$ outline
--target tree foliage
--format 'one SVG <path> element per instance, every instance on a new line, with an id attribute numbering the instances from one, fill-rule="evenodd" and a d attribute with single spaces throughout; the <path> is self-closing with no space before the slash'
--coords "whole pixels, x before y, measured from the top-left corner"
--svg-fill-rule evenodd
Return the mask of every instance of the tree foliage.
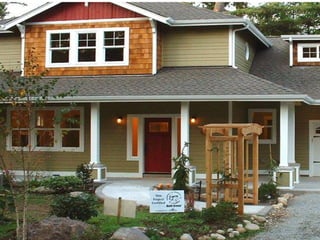
<path id="1" fill-rule="evenodd" d="M 285 34 L 316 34 L 320 33 L 320 2 L 269 2 L 259 6 L 255 6 L 246 8 L 238 9 L 232 12 L 235 15 L 249 18 L 258 28 L 262 32 L 266 35 L 270 35 L 277 36 Z"/>
<path id="2" fill-rule="evenodd" d="M 7 70 L 2 65 L 0 76 L 0 106 L 1 104 L 0 134 L 1 146 L 4 146 L 7 137 L 13 128 L 11 125 L 12 120 L 6 121 L 5 117 L 6 108 L 11 107 L 12 110 L 16 112 L 18 117 L 15 121 L 19 129 L 19 134 L 23 134 L 29 130 L 22 130 L 19 128 L 28 128 L 31 132 L 32 120 L 32 114 L 36 108 L 44 106 L 51 99 L 58 99 L 67 96 L 71 96 L 76 93 L 77 89 L 76 87 L 61 93 L 53 94 L 57 81 L 56 79 L 45 79 L 46 71 L 39 72 L 38 60 L 31 50 L 24 65 L 24 69 L 27 75 L 23 76 L 11 70 Z M 36 156 L 37 153 L 33 151 L 34 147 L 31 144 L 31 135 L 27 134 L 28 140 L 26 146 L 22 144 L 12 151 L 7 151 L 2 147 L 0 149 L 0 168 L 5 174 L 10 186 L 10 190 L 14 198 L 16 217 L 16 240 L 27 240 L 28 204 L 28 200 L 30 187 L 30 183 L 35 174 L 39 156 Z M 14 186 L 15 180 L 12 172 L 19 168 L 22 170 L 22 180 L 21 187 L 18 192 Z M 17 201 L 20 196 L 22 204 L 18 207 Z M 8 159 L 13 159 L 16 161 L 8 161 Z"/>
<path id="3" fill-rule="evenodd" d="M 7 11 L 7 4 L 9 3 L 5 2 L 0 2 L 0 19 L 2 19 L 6 16 L 8 12 Z"/>

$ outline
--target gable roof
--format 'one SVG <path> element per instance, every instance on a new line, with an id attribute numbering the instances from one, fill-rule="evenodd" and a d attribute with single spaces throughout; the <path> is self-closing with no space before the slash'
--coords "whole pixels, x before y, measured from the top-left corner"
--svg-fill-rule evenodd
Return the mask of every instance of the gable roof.
<path id="1" fill-rule="evenodd" d="M 79 90 L 76 96 L 68 98 L 62 99 L 62 101 L 92 102 L 97 101 L 101 102 L 105 101 L 122 102 L 164 101 L 247 101 L 308 101 L 308 97 L 300 93 L 231 67 L 180 67 L 176 68 L 164 68 L 155 75 L 128 76 L 124 75 L 104 76 L 87 76 L 57 77 L 56 93 L 62 92 L 75 86 L 78 86 Z"/>
<path id="2" fill-rule="evenodd" d="M 258 52 L 255 57 L 252 66 L 250 73 L 262 78 L 267 79 L 272 82 L 280 85 L 286 88 L 290 88 L 297 92 L 308 95 L 312 98 L 311 104 L 320 104 L 320 66 L 297 66 L 289 67 L 289 43 L 285 41 L 279 37 L 274 37 L 269 39 L 273 44 L 273 48 L 266 49 Z"/>
<path id="3" fill-rule="evenodd" d="M 138 13 L 142 15 L 163 23 L 167 25 L 175 27 L 180 26 L 180 27 L 187 26 L 210 26 L 214 25 L 233 26 L 244 26 L 267 47 L 271 46 L 270 42 L 249 20 L 228 14 L 216 12 L 203 8 L 196 7 L 189 3 L 175 2 L 134 2 L 108 1 L 114 4 L 127 9 Z M 4 30 L 7 30 L 18 24 L 20 24 L 29 19 L 63 2 L 61 1 L 55 1 L 46 3 L 4 24 Z"/>

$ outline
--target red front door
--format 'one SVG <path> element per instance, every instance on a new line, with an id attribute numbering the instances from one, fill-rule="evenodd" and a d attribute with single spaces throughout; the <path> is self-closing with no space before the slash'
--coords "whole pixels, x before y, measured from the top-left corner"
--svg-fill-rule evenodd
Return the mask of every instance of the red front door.
<path id="1" fill-rule="evenodd" d="M 171 118 L 146 118 L 145 121 L 145 173 L 170 173 L 171 171 Z"/>

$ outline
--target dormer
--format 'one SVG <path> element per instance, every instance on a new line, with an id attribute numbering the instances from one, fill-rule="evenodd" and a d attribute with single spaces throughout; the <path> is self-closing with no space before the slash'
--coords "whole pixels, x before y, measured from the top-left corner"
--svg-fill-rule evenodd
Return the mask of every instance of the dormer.
<path id="1" fill-rule="evenodd" d="M 284 40 L 289 42 L 289 65 L 292 66 L 320 66 L 320 35 L 283 35 L 280 37 Z"/>

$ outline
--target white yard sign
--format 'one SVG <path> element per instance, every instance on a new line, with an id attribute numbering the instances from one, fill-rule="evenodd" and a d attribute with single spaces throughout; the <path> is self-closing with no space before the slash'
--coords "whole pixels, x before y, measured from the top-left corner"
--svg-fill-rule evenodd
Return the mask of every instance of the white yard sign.
<path id="1" fill-rule="evenodd" d="M 165 213 L 180 212 L 184 212 L 184 191 L 180 190 L 162 190 L 160 191 L 150 191 L 150 212 L 153 213 Z"/>

